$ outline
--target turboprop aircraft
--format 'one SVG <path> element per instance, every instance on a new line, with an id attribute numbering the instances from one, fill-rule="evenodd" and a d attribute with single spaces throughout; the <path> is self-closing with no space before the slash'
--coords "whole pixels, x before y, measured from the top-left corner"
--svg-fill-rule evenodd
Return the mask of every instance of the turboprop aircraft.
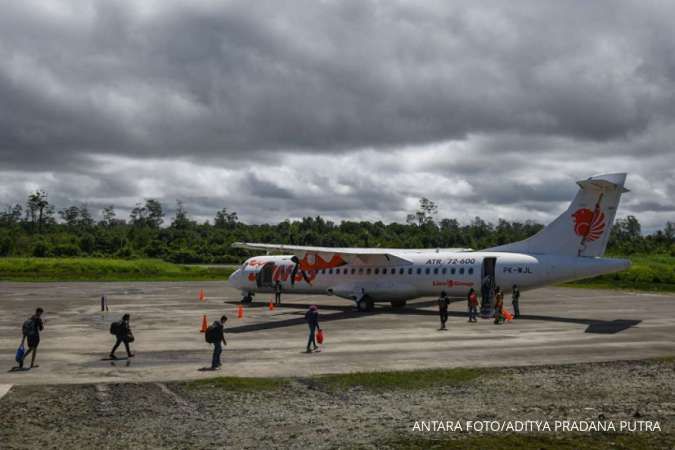
<path id="1" fill-rule="evenodd" d="M 277 280 L 281 285 L 283 292 L 302 294 L 333 295 L 353 301 L 359 310 L 366 311 L 373 307 L 374 302 L 391 302 L 393 307 L 403 307 L 407 300 L 446 293 L 451 297 L 466 297 L 470 287 L 482 294 L 484 308 L 486 294 L 499 285 L 507 294 L 515 283 L 522 291 L 547 285 L 621 271 L 630 267 L 629 260 L 603 258 L 621 194 L 629 191 L 624 188 L 626 173 L 615 173 L 594 176 L 577 182 L 579 189 L 569 208 L 545 228 L 525 240 L 477 251 L 470 249 L 418 249 L 340 248 L 254 243 L 234 243 L 235 247 L 285 254 L 257 256 L 248 259 L 229 277 L 228 284 L 242 291 L 242 303 L 251 302 L 255 293 L 271 293 Z"/>

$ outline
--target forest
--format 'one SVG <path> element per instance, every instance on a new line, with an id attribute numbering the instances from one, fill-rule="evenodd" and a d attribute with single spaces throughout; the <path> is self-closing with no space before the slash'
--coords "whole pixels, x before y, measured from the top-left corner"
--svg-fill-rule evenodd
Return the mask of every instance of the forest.
<path id="1" fill-rule="evenodd" d="M 408 248 L 465 248 L 480 249 L 526 238 L 541 229 L 542 225 L 531 221 L 515 222 L 500 219 L 496 224 L 477 217 L 463 223 L 456 218 L 438 218 L 437 205 L 429 199 L 420 199 L 419 208 L 407 215 L 404 223 L 353 221 L 333 222 L 318 216 L 271 224 L 247 224 L 240 222 L 236 212 L 223 208 L 211 220 L 200 223 L 191 218 L 183 204 L 178 201 L 173 217 L 166 217 L 164 205 L 154 199 L 147 199 L 135 206 L 127 218 L 118 217 L 112 204 L 94 215 L 84 203 L 58 210 L 50 203 L 46 191 L 37 191 L 29 195 L 25 202 L 7 206 L 0 214 L 0 257 L 77 257 L 156 258 L 179 264 L 203 263 L 214 264 L 240 263 L 248 254 L 245 250 L 231 248 L 232 242 L 241 241 L 326 246 Z M 650 234 L 643 234 L 638 220 L 634 215 L 616 219 L 608 246 L 608 255 L 657 254 L 675 256 L 675 225 L 669 221 L 662 229 Z"/>

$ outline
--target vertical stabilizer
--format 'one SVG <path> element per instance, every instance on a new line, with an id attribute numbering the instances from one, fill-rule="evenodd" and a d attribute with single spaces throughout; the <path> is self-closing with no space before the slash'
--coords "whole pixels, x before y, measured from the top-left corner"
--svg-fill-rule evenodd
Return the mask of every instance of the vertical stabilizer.
<path id="1" fill-rule="evenodd" d="M 536 254 L 550 254 L 593 257 L 602 256 L 605 251 L 621 195 L 629 190 L 624 188 L 626 173 L 614 173 L 594 176 L 577 182 L 580 188 L 576 196 L 567 210 L 550 224 L 533 236 L 525 240 L 488 249 L 492 251 L 517 252 Z"/>

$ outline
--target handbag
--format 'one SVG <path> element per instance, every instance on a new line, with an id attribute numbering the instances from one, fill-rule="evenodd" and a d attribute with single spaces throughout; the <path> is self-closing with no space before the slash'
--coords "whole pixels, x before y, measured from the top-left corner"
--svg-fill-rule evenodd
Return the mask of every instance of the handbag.
<path id="1" fill-rule="evenodd" d="M 316 339 L 318 343 L 318 344 L 322 344 L 324 340 L 324 334 L 322 329 L 319 329 L 316 334 Z"/>
<path id="2" fill-rule="evenodd" d="M 25 348 L 23 342 L 22 340 L 22 342 L 16 351 L 15 359 L 17 363 L 21 363 L 22 359 L 23 360 L 25 353 Z"/>

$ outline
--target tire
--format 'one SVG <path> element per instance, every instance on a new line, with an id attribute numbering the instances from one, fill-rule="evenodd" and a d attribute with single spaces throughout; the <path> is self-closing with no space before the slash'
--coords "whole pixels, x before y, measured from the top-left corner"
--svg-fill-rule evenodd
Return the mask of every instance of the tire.
<path id="1" fill-rule="evenodd" d="M 365 312 L 369 311 L 370 307 L 370 305 L 368 301 L 364 298 L 363 298 L 357 302 L 357 309 L 361 312 Z"/>
<path id="2" fill-rule="evenodd" d="M 395 301 L 391 301 L 391 307 L 395 309 L 397 309 L 404 308 L 406 305 L 406 300 L 393 300 Z"/>

